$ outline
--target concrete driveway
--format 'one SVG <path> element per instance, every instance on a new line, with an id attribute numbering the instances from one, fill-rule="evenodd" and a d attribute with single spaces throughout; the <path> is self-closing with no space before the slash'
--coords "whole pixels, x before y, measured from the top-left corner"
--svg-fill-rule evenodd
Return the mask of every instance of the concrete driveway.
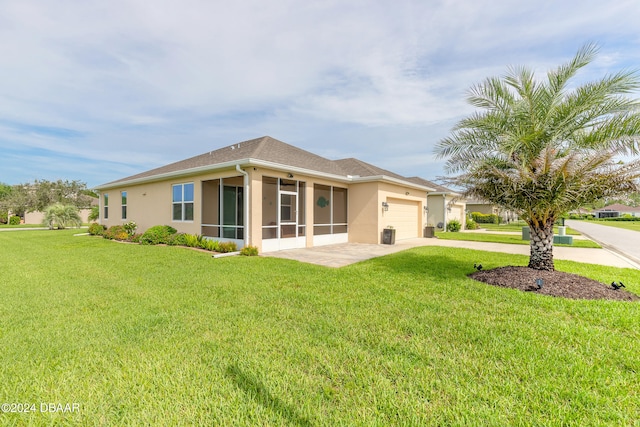
<path id="1" fill-rule="evenodd" d="M 417 238 L 397 241 L 395 245 L 384 245 L 349 243 L 300 249 L 293 249 L 267 253 L 262 256 L 284 258 L 331 267 L 341 267 L 368 259 L 385 255 L 420 246 L 439 246 L 474 249 L 478 250 L 513 254 L 530 255 L 529 245 L 506 244 L 436 239 L 438 238 Z M 640 269 L 640 264 L 629 259 L 620 254 L 605 249 L 560 247 L 554 247 L 554 259 L 561 260 L 567 260 L 615 267 Z"/>
<path id="2" fill-rule="evenodd" d="M 566 225 L 576 230 L 597 242 L 605 248 L 620 254 L 632 260 L 637 263 L 640 263 L 640 232 L 614 227 L 603 225 L 589 221 L 566 220 Z"/>

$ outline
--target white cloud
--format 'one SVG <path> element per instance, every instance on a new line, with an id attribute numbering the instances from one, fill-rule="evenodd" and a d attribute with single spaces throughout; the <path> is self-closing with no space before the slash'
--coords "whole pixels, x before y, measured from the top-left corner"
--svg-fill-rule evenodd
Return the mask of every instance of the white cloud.
<path id="1" fill-rule="evenodd" d="M 218 1 L 66 0 L 55 2 L 22 1 L 0 3 L 0 54 L 4 61 L 0 71 L 0 145 L 42 148 L 67 156 L 73 154 L 109 169 L 123 161 L 141 169 L 173 161 L 242 139 L 268 134 L 316 152 L 357 152 L 368 155 L 366 161 L 409 167 L 407 162 L 384 151 L 389 140 L 406 139 L 407 149 L 422 153 L 445 135 L 454 119 L 472 110 L 464 102 L 465 90 L 490 75 L 502 74 L 510 64 L 529 64 L 541 72 L 567 59 L 586 41 L 601 42 L 602 53 L 585 78 L 631 66 L 640 60 L 637 45 L 640 33 L 635 22 L 640 6 L 635 0 L 606 3 L 591 1 L 430 1 L 408 0 L 393 2 L 345 1 L 302 2 L 290 0 L 222 2 Z M 31 126 L 68 129 L 80 135 L 73 138 L 55 133 L 24 131 Z M 90 172 L 82 169 L 83 179 L 98 184 Z M 358 149 L 367 140 L 368 154 Z M 15 174 L 0 179 L 13 182 Z M 409 158 L 428 161 L 420 154 Z"/>

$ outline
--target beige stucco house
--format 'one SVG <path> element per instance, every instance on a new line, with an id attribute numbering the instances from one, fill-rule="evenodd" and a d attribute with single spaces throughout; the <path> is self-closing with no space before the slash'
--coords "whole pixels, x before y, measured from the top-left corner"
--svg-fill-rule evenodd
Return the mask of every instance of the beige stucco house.
<path id="1" fill-rule="evenodd" d="M 446 231 L 446 224 L 452 220 L 456 220 L 461 223 L 462 229 L 465 229 L 466 223 L 466 201 L 461 194 L 441 185 L 432 182 L 419 177 L 412 177 L 408 180 L 422 185 L 434 188 L 435 189 L 427 194 L 427 224 L 435 227 L 437 231 Z"/>
<path id="2" fill-rule="evenodd" d="M 506 223 L 517 220 L 518 216 L 515 212 L 501 207 L 501 206 L 482 200 L 467 200 L 466 204 L 466 208 L 469 213 L 478 212 L 484 214 L 494 214 L 500 217 L 502 222 L 506 222 Z"/>
<path id="3" fill-rule="evenodd" d="M 593 211 L 592 213 L 598 218 L 613 218 L 620 217 L 624 215 L 630 215 L 634 217 L 640 217 L 640 207 L 633 207 L 616 203 L 615 203 Z"/>
<path id="4" fill-rule="evenodd" d="M 107 227 L 135 220 L 139 232 L 155 225 L 170 225 L 180 232 L 199 234 L 220 240 L 235 241 L 239 246 L 254 245 L 264 252 L 345 242 L 380 243 L 383 229 L 392 226 L 396 231 L 396 240 L 420 237 L 427 222 L 427 193 L 436 189 L 356 159 L 330 160 L 267 136 L 242 142 L 152 170 L 98 186 L 96 190 L 100 193 L 100 222 Z"/>

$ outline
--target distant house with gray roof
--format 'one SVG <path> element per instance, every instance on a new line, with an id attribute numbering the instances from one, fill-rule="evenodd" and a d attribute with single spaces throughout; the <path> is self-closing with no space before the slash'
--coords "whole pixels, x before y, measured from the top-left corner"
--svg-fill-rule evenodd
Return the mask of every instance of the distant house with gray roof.
<path id="1" fill-rule="evenodd" d="M 630 215 L 634 217 L 640 217 L 640 207 L 632 207 L 617 203 L 613 204 L 595 210 L 591 212 L 597 217 L 595 218 L 613 218 L 620 217 L 624 215 Z"/>

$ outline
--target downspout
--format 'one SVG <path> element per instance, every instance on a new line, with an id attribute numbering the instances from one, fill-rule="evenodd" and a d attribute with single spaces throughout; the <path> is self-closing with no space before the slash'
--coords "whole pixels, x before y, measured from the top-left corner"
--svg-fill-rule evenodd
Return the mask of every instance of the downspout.
<path id="1" fill-rule="evenodd" d="M 245 218 L 244 223 L 245 223 L 244 244 L 245 247 L 250 244 L 250 237 L 249 232 L 250 228 L 249 223 L 249 194 L 250 190 L 249 183 L 249 176 L 247 172 L 241 169 L 239 164 L 236 164 L 236 170 L 244 176 L 244 186 L 246 190 L 244 196 L 244 214 Z"/>
<path id="2" fill-rule="evenodd" d="M 443 220 L 444 218 L 443 227 L 443 231 L 446 232 L 447 230 L 447 211 L 446 194 L 443 194 Z"/>

